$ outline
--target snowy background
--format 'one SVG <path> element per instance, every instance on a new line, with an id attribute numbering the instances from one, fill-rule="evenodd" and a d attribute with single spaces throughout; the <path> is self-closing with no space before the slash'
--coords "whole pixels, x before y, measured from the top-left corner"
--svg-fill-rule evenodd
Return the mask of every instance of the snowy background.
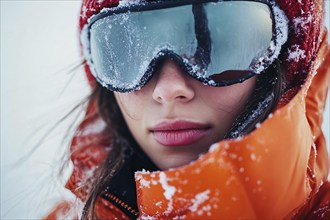
<path id="1" fill-rule="evenodd" d="M 59 162 L 69 141 L 63 139 L 75 117 L 81 117 L 78 111 L 54 128 L 55 124 L 71 109 L 88 95 L 88 86 L 85 79 L 82 68 L 71 69 L 80 62 L 80 56 L 78 42 L 78 19 L 80 0 L 46 0 L 42 1 L 18 0 L 1 0 L 1 206 L 1 219 L 38 219 L 50 209 L 52 205 L 64 195 L 61 189 L 66 179 L 58 180 L 56 170 Z M 326 136 L 329 144 L 329 117 L 330 113 L 329 108 L 330 96 L 328 96 L 324 127 Z M 48 131 L 52 131 L 38 148 L 34 148 Z M 326 19 L 329 27 L 329 13 Z M 329 11 L 329 1 L 327 1 L 327 11 Z"/>

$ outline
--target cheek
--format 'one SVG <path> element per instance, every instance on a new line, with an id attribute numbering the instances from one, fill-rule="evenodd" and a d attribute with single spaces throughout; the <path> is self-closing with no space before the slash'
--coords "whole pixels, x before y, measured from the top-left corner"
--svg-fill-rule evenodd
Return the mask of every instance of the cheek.
<path id="1" fill-rule="evenodd" d="M 256 78 L 252 78 L 240 84 L 236 84 L 229 86 L 225 87 L 211 88 L 207 92 L 203 94 L 206 104 L 210 106 L 218 112 L 231 118 L 236 118 L 237 116 L 243 109 L 249 100 L 254 90 L 256 82 Z"/>
<path id="2" fill-rule="evenodd" d="M 145 105 L 145 99 L 137 92 L 133 92 L 135 93 L 115 93 L 115 97 L 118 104 L 126 121 L 129 119 L 135 120 L 139 120 L 138 121 L 142 119 L 142 115 L 145 109 L 143 108 L 147 105 Z"/>

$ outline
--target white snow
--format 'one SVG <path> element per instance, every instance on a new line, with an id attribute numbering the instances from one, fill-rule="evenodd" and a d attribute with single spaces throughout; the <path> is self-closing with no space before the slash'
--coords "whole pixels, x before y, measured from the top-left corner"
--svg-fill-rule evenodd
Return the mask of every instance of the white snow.
<path id="1" fill-rule="evenodd" d="M 253 153 L 251 153 L 250 156 L 251 160 L 255 161 L 257 158 L 255 154 Z"/>
<path id="2" fill-rule="evenodd" d="M 298 34 L 302 34 L 301 33 L 306 31 L 307 29 L 307 27 L 306 27 L 309 23 L 313 22 L 313 16 L 310 14 L 309 13 L 307 17 L 298 17 L 293 19 L 294 28 L 296 33 Z"/>
<path id="3" fill-rule="evenodd" d="M 288 35 L 288 20 L 284 12 L 277 6 L 275 2 L 272 2 L 272 7 L 274 16 L 275 24 L 275 38 L 271 43 L 270 48 L 272 52 L 272 54 L 270 57 L 266 57 L 255 65 L 254 68 L 257 73 L 261 73 L 264 69 L 265 67 L 264 63 L 271 63 L 279 56 L 282 46 L 287 41 Z"/>
<path id="4" fill-rule="evenodd" d="M 211 191 L 210 190 L 206 190 L 202 192 L 197 194 L 193 200 L 192 198 L 192 206 L 189 207 L 189 210 L 193 212 L 197 212 L 195 211 L 200 210 L 200 205 L 205 202 L 205 201 L 209 199 L 209 195 Z"/>
<path id="5" fill-rule="evenodd" d="M 139 219 L 144 220 L 158 220 L 156 218 L 145 214 L 146 213 L 142 213 L 142 214 Z"/>
<path id="6" fill-rule="evenodd" d="M 86 6 L 83 6 L 81 11 L 82 11 L 81 17 L 86 18 L 87 9 Z"/>
<path id="7" fill-rule="evenodd" d="M 293 45 L 289 50 L 289 54 L 288 59 L 289 61 L 292 60 L 296 62 L 299 62 L 299 60 L 306 57 L 305 52 L 305 51 L 299 48 L 299 45 Z"/>
<path id="8" fill-rule="evenodd" d="M 135 173 L 144 174 L 149 174 L 150 172 L 150 171 L 143 169 L 141 170 L 143 171 L 138 171 Z"/>
<path id="9" fill-rule="evenodd" d="M 164 195 L 167 200 L 172 200 L 172 198 L 176 191 L 176 188 L 173 186 L 168 185 L 168 181 L 167 177 L 164 172 L 161 172 L 159 175 L 159 181 L 161 184 L 164 190 Z"/>
<path id="10" fill-rule="evenodd" d="M 137 181 L 139 181 L 142 187 L 150 188 L 150 184 L 156 185 L 156 181 L 149 181 L 145 179 L 144 180 L 143 174 L 148 174 L 151 172 L 149 171 L 148 171 L 144 169 L 141 171 L 139 171 L 135 172 L 135 177 Z"/>
<path id="11" fill-rule="evenodd" d="M 119 6 L 117 7 L 126 7 L 135 5 L 139 4 L 139 5 L 147 1 L 141 0 L 120 0 L 119 2 Z"/>
<path id="12" fill-rule="evenodd" d="M 173 210 L 173 200 L 172 198 L 176 191 L 176 188 L 174 186 L 170 186 L 168 183 L 168 179 L 165 173 L 164 172 L 160 172 L 159 177 L 159 182 L 161 185 L 164 191 L 164 195 L 165 197 L 169 202 L 167 207 L 167 211 L 166 209 L 165 214 L 171 213 Z"/>
<path id="13" fill-rule="evenodd" d="M 313 142 L 312 147 L 314 151 L 314 157 L 316 160 L 317 154 L 317 147 L 315 143 L 314 144 Z"/>
<path id="14" fill-rule="evenodd" d="M 212 144 L 209 149 L 209 152 L 212 152 L 218 149 L 219 144 L 217 143 L 213 144 Z"/>
<path id="15" fill-rule="evenodd" d="M 144 180 L 146 179 L 141 178 L 140 181 L 141 186 L 148 188 L 150 188 L 150 181 Z"/>

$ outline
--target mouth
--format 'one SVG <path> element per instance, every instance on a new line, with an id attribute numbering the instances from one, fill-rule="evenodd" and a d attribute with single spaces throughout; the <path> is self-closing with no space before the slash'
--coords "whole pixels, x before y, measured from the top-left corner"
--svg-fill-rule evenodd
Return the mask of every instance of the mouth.
<path id="1" fill-rule="evenodd" d="M 187 121 L 166 121 L 160 123 L 149 129 L 155 141 L 162 145 L 167 146 L 184 146 L 192 144 L 197 142 L 205 136 L 208 132 L 210 128 L 210 125 L 203 124 Z"/>

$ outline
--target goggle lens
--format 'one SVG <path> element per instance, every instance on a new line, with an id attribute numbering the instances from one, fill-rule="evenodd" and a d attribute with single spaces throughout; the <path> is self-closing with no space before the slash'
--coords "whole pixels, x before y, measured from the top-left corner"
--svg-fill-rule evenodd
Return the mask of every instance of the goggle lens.
<path id="1" fill-rule="evenodd" d="M 273 19 L 271 10 L 267 4 L 251 1 L 223 1 L 198 4 L 193 4 L 150 10 L 145 10 L 122 13 L 115 13 L 97 20 L 90 27 L 90 52 L 96 78 L 104 85 L 113 90 L 123 92 L 136 90 L 145 84 L 151 76 L 159 60 L 170 57 L 177 61 L 188 74 L 208 85 L 215 86 L 224 86 L 243 81 L 253 75 L 259 73 L 260 63 L 264 56 L 269 56 L 273 33 Z"/>

